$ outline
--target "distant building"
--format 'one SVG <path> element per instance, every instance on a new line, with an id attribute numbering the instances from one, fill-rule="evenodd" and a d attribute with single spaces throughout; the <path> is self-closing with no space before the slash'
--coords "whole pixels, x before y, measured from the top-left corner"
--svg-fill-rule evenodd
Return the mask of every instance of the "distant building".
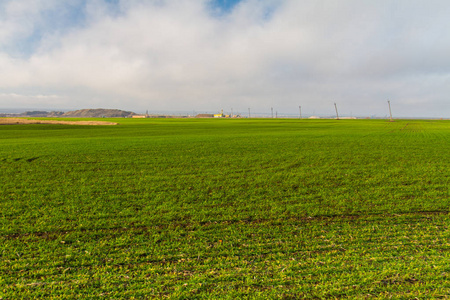
<path id="1" fill-rule="evenodd" d="M 316 116 L 310 116 L 309 119 L 320 119 L 320 117 Z"/>
<path id="2" fill-rule="evenodd" d="M 212 114 L 200 114 L 196 115 L 196 118 L 224 118 L 228 117 L 228 118 L 231 116 L 223 114 L 223 110 L 222 108 L 220 113 Z"/>
<path id="3" fill-rule="evenodd" d="M 198 114 L 197 113 L 196 118 L 212 118 L 216 115 L 212 114 Z"/>
<path id="4" fill-rule="evenodd" d="M 148 109 L 145 114 L 146 115 L 133 115 L 132 118 L 150 118 L 149 114 L 148 113 Z"/>

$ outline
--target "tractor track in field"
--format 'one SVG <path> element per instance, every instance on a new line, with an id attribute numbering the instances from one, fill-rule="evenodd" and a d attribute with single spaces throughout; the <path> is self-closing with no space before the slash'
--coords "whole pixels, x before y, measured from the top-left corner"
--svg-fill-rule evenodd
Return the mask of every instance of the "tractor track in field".
<path id="1" fill-rule="evenodd" d="M 173 222 L 165 224 L 141 225 L 133 226 L 133 224 L 126 224 L 130 226 L 99 227 L 95 228 L 63 229 L 54 230 L 4 234 L 0 237 L 7 239 L 14 239 L 34 236 L 50 240 L 57 239 L 59 235 L 66 234 L 79 231 L 80 232 L 107 231 L 114 232 L 121 232 L 143 230 L 158 230 L 170 228 L 180 228 L 205 227 L 219 225 L 248 224 L 246 225 L 270 223 L 273 225 L 280 224 L 285 224 L 291 222 L 303 222 L 308 223 L 316 221 L 329 223 L 348 221 L 355 221 L 362 220 L 374 222 L 385 219 L 393 219 L 403 217 L 411 217 L 418 216 L 429 219 L 433 216 L 440 215 L 449 215 L 450 211 L 429 211 L 403 212 L 388 214 L 379 213 L 377 214 L 351 215 L 326 215 L 316 216 L 294 217 L 288 217 L 277 219 L 244 219 L 211 221 L 189 222 Z"/>

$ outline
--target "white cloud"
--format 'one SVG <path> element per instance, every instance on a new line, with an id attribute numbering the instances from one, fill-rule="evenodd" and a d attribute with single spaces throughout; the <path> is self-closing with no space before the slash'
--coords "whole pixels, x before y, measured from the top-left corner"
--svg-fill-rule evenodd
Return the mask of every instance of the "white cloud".
<path id="1" fill-rule="evenodd" d="M 280 111 L 296 113 L 300 104 L 306 113 L 333 113 L 332 102 L 338 102 L 343 110 L 353 110 L 353 114 L 371 115 L 384 113 L 386 99 L 405 107 L 404 114 L 423 114 L 424 110 L 413 110 L 410 105 L 417 107 L 440 107 L 427 115 L 450 114 L 449 107 L 442 109 L 449 91 L 450 64 L 447 58 L 450 48 L 450 38 L 445 35 L 449 28 L 450 3 L 443 1 L 384 1 L 270 0 L 244 0 L 229 13 L 219 14 L 211 10 L 210 2 L 205 0 L 193 1 L 184 0 L 122 1 L 116 6 L 100 0 L 88 1 L 88 5 L 75 7 L 68 1 L 41 0 L 37 1 L 15 0 L 0 4 L 0 43 L 7 46 L 0 48 L 0 93 L 7 94 L 33 91 L 37 94 L 60 95 L 60 105 L 68 107 L 117 107 L 125 109 L 176 110 L 212 110 L 233 108 L 244 111 L 250 106 L 255 111 L 267 111 L 274 106 Z M 65 14 L 74 9 L 84 12 L 84 23 L 51 30 L 52 20 L 45 19 L 45 11 L 55 14 L 57 5 Z M 37 30 L 42 32 L 38 44 L 27 57 L 17 57 L 10 53 Z M 26 106 L 16 98 L 14 105 L 2 95 L 0 102 L 3 107 Z M 37 107 L 42 103 L 40 98 L 34 97 Z"/>
<path id="2" fill-rule="evenodd" d="M 27 94 L 5 93 L 0 93 L 0 103 L 5 102 L 20 103 L 28 108 L 37 108 L 41 107 L 47 109 L 52 109 L 50 110 L 58 109 L 64 105 L 68 106 L 67 105 L 67 101 L 68 101 L 67 97 L 62 96 L 58 95 L 40 94 Z M 11 108 L 15 108 L 12 105 Z"/>

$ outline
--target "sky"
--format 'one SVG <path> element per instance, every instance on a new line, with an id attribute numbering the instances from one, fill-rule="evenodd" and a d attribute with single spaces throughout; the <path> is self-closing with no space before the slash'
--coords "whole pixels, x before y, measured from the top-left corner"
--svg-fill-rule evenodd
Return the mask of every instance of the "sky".
<path id="1" fill-rule="evenodd" d="M 450 118 L 450 4 L 447 0 L 150 0 L 0 0 L 0 111 L 10 109 L 71 110 L 87 108 L 110 108 L 144 112 L 176 111 L 199 112 L 240 112 L 271 113 L 271 108 L 279 114 L 298 114 L 300 105 L 304 115 L 334 115 L 336 102 L 340 116 L 367 116 L 384 117 L 389 114 L 388 99 L 395 117 Z"/>

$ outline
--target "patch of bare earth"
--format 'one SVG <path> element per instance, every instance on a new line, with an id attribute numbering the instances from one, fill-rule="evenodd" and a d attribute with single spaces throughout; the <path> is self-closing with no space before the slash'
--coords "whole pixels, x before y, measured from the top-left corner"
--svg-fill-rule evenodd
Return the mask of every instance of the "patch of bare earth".
<path id="1" fill-rule="evenodd" d="M 54 124 L 75 125 L 117 125 L 118 123 L 102 121 L 70 121 L 48 120 L 36 120 L 17 118 L 0 118 L 0 125 L 9 125 L 30 124 Z"/>

